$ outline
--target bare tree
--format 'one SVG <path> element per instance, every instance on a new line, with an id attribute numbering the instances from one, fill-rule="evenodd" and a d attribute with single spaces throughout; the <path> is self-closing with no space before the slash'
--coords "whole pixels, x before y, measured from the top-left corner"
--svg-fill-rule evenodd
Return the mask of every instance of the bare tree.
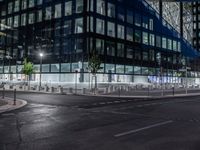
<path id="1" fill-rule="evenodd" d="M 93 77 L 92 78 L 92 83 L 94 78 L 95 84 L 94 83 L 95 87 L 94 85 L 94 91 L 96 91 L 97 87 L 97 75 L 96 75 L 98 71 L 102 69 L 101 64 L 102 63 L 100 57 L 99 59 L 99 55 L 95 54 L 95 52 L 93 52 L 89 57 L 88 66 L 88 70 L 92 73 Z"/>

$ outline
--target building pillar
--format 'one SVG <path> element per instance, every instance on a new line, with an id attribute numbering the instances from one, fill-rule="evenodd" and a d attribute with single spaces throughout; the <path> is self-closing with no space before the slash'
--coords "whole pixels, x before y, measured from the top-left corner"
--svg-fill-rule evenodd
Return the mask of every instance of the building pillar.
<path id="1" fill-rule="evenodd" d="M 163 16 L 162 9 L 162 0 L 159 0 L 159 11 L 161 18 Z"/>
<path id="2" fill-rule="evenodd" d="M 183 2 L 180 2 L 180 33 L 183 38 Z"/>

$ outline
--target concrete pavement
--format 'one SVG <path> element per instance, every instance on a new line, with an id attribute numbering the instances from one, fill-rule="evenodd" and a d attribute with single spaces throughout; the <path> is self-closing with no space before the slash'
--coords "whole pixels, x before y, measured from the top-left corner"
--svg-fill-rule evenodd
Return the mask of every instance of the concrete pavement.
<path id="1" fill-rule="evenodd" d="M 6 104 L 5 105 L 1 105 L 0 108 L 0 113 L 3 113 L 18 109 L 24 107 L 27 103 L 27 101 L 19 99 L 16 99 L 15 103 L 14 100 L 12 98 L 6 97 L 3 99 L 1 97 L 0 101 L 4 101 Z"/>

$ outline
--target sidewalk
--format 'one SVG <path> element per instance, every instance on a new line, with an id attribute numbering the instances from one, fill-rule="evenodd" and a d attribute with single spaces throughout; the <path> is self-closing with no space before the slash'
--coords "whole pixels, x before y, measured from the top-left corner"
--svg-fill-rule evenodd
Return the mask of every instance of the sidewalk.
<path id="1" fill-rule="evenodd" d="M 6 112 L 18 109 L 26 105 L 27 103 L 27 101 L 18 99 L 16 101 L 16 105 L 14 105 L 14 103 L 13 99 L 6 97 L 4 99 L 0 98 L 0 101 L 6 102 L 8 104 L 0 106 L 0 114 Z"/>
<path id="2" fill-rule="evenodd" d="M 117 95 L 110 95 L 112 94 L 108 95 L 102 95 L 98 94 L 94 95 L 90 94 L 76 94 L 79 95 L 86 96 L 101 97 L 106 97 L 121 98 L 130 98 L 145 99 L 157 99 L 168 98 L 172 98 L 187 97 L 196 96 L 200 96 L 200 93 L 190 93 L 186 94 L 178 94 L 172 95 L 156 96 L 136 96 L 120 95 L 121 96 Z"/>

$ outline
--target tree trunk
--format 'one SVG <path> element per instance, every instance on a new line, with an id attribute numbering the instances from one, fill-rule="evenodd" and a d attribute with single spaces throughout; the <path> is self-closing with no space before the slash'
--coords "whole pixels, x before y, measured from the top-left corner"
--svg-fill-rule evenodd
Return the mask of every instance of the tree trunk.
<path id="1" fill-rule="evenodd" d="M 94 82 L 94 94 L 96 94 L 97 88 L 97 78 L 96 74 L 93 74 Z"/>
<path id="2" fill-rule="evenodd" d="M 30 75 L 28 75 L 28 90 L 30 90 Z"/>

